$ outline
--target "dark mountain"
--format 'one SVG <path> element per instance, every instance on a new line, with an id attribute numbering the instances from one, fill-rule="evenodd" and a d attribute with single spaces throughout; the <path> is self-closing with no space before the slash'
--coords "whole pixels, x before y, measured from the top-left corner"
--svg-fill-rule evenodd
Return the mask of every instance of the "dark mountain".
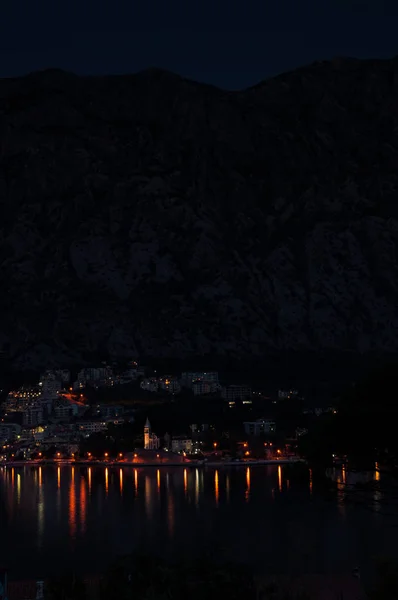
<path id="1" fill-rule="evenodd" d="M 132 76 L 80 77 L 54 69 L 0 82 L 0 194 L 1 204 L 0 237 L 1 293 L 0 346 L 17 368 L 38 367 L 55 362 L 79 361 L 101 354 L 151 356 L 161 358 L 208 356 L 259 358 L 270 352 L 336 352 L 385 353 L 398 351 L 397 258 L 398 222 L 398 61 L 365 61 L 338 59 L 291 72 L 239 93 L 225 92 L 154 68 Z"/>

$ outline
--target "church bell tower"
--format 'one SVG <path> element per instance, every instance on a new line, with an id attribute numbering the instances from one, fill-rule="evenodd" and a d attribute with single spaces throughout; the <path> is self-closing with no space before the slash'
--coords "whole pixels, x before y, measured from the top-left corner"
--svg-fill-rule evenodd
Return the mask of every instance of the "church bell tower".
<path id="1" fill-rule="evenodd" d="M 151 447 L 151 426 L 148 418 L 147 418 L 145 423 L 144 430 L 144 448 L 146 449 L 150 449 Z"/>

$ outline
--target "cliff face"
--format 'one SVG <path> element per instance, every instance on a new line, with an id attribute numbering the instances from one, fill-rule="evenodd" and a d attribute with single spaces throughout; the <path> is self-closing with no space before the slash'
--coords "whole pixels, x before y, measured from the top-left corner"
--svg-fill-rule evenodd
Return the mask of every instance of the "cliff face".
<path id="1" fill-rule="evenodd" d="M 132 76 L 83 78 L 57 71 L 47 71 L 18 79 L 0 81 L 1 158 L 0 163 L 0 256 L 2 291 L 0 298 L 0 345 L 19 368 L 78 359 L 100 350 L 115 355 L 182 357 L 205 354 L 258 357 L 270 350 L 349 350 L 390 352 L 398 349 L 397 265 L 398 215 L 398 62 L 342 60 L 314 65 L 270 80 L 243 92 L 231 93 L 188 81 L 166 72 L 151 70 Z"/>

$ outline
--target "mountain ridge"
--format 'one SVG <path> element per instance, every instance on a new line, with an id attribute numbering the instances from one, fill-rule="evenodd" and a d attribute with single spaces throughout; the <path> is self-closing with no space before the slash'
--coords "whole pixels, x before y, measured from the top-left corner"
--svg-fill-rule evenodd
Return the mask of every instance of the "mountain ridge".
<path id="1" fill-rule="evenodd" d="M 132 76 L 82 77 L 53 70 L 35 77 L 0 80 L 0 118 L 1 128 L 0 194 L 4 211 L 0 229 L 0 263 L 2 283 L 0 345 L 17 369 L 78 360 L 92 353 L 173 358 L 206 355 L 236 358 L 282 352 L 397 352 L 398 327 L 396 242 L 398 230 L 397 61 L 368 61 L 337 59 L 284 74 L 237 93 L 226 91 L 154 69 Z"/>

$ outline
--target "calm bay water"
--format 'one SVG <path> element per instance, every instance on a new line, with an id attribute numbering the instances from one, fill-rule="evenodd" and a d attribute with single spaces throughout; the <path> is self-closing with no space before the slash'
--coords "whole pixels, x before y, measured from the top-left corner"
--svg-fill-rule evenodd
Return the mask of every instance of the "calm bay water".
<path id="1" fill-rule="evenodd" d="M 258 466 L 215 469 L 177 468 L 119 468 L 54 466 L 36 467 L 0 468 L 0 564 L 9 567 L 11 576 L 26 577 L 43 577 L 73 569 L 83 572 L 100 571 L 119 555 L 139 550 L 167 556 L 200 556 L 203 551 L 211 551 L 234 560 L 249 561 L 264 571 L 279 573 L 349 572 L 358 565 L 367 572 L 376 556 L 397 556 L 396 541 L 398 517 L 346 502 L 338 493 L 326 498 L 316 493 L 311 484 L 290 480 L 288 468 L 284 466 Z"/>

